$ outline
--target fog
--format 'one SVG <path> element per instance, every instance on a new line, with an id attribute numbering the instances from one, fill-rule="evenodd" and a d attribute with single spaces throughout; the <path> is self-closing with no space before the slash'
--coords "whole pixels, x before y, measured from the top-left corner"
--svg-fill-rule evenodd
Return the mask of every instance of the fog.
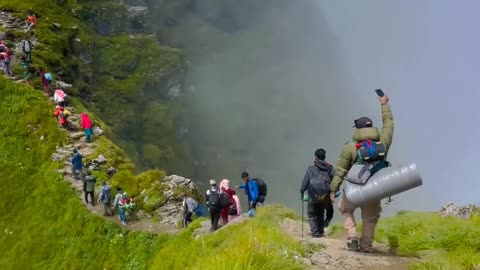
<path id="1" fill-rule="evenodd" d="M 374 125 L 381 127 L 380 108 L 373 89 L 381 88 L 389 95 L 395 122 L 395 135 L 389 158 L 393 164 L 409 161 L 416 161 L 424 180 L 424 186 L 396 196 L 392 205 L 384 207 L 384 212 L 391 214 L 401 209 L 436 210 L 449 200 L 460 204 L 480 201 L 477 194 L 480 185 L 475 178 L 475 143 L 480 131 L 474 121 L 476 112 L 478 77 L 476 67 L 479 62 L 479 38 L 475 37 L 478 18 L 474 12 L 480 4 L 473 1 L 465 1 L 460 5 L 450 1 L 307 1 L 280 1 L 269 1 L 260 9 L 250 12 L 243 5 L 241 11 L 235 10 L 236 5 L 230 5 L 230 14 L 242 22 L 237 29 L 215 33 L 211 30 L 200 29 L 190 36 L 190 42 L 186 49 L 190 64 L 187 81 L 193 93 L 189 101 L 189 133 L 197 166 L 195 178 L 205 182 L 212 178 L 219 180 L 226 177 L 234 183 L 240 183 L 240 173 L 245 170 L 265 180 L 269 186 L 268 202 L 277 202 L 300 210 L 299 187 L 307 166 L 312 165 L 314 149 L 321 147 L 327 149 L 327 160 L 334 164 L 344 143 L 351 139 L 353 119 L 363 116 L 374 118 Z"/>

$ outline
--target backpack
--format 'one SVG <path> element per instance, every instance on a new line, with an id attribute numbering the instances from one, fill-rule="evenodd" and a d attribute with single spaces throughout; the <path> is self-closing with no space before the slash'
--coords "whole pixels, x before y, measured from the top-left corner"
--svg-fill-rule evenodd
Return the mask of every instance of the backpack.
<path id="1" fill-rule="evenodd" d="M 229 197 L 227 193 L 223 192 L 221 192 L 220 195 L 219 205 L 221 209 L 231 206 L 233 204 L 233 200 Z"/>
<path id="2" fill-rule="evenodd" d="M 330 194 L 330 187 L 331 177 L 329 173 L 330 172 L 320 170 L 317 166 L 315 166 L 320 172 L 315 178 L 311 179 L 310 180 L 309 187 L 309 191 L 314 193 L 310 195 L 314 195 L 316 200 L 323 200 L 327 198 L 328 198 L 327 194 Z"/>
<path id="3" fill-rule="evenodd" d="M 233 206 L 233 207 L 229 209 L 229 215 L 233 215 L 234 216 L 238 215 L 238 211 L 236 205 Z"/>
<path id="4" fill-rule="evenodd" d="M 129 204 L 130 204 L 131 200 L 132 199 L 128 196 L 122 196 L 119 202 L 121 204 L 119 205 L 126 206 Z"/>
<path id="5" fill-rule="evenodd" d="M 110 201 L 111 195 L 111 187 L 109 185 L 105 185 L 107 186 L 102 187 L 103 193 L 104 198 L 102 198 L 104 202 L 105 201 Z"/>
<path id="6" fill-rule="evenodd" d="M 347 174 L 346 180 L 350 182 L 355 184 L 362 185 L 366 184 L 370 177 L 374 175 L 377 172 L 386 167 L 390 166 L 390 163 L 386 160 L 387 154 L 385 145 L 381 142 L 376 142 L 369 139 L 367 140 L 356 144 L 357 152 L 356 160 Z"/>
<path id="7" fill-rule="evenodd" d="M 256 182 L 258 187 L 260 197 L 261 196 L 267 196 L 267 184 L 261 179 L 258 178 L 253 180 L 257 181 Z"/>
<path id="8" fill-rule="evenodd" d="M 215 207 L 220 206 L 220 193 L 218 189 L 212 190 L 214 189 L 210 189 L 209 200 L 208 200 L 210 208 L 211 207 Z"/>
<path id="9" fill-rule="evenodd" d="M 32 46 L 31 42 L 28 40 L 24 40 L 23 45 L 23 50 L 26 54 L 27 53 L 31 52 Z"/>

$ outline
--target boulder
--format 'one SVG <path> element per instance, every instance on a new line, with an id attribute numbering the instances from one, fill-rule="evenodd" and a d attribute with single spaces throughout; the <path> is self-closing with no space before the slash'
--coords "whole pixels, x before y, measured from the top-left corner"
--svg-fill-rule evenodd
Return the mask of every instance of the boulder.
<path id="1" fill-rule="evenodd" d="M 450 216 L 462 218 L 468 218 L 475 212 L 479 210 L 477 209 L 475 205 L 471 204 L 461 207 L 463 206 L 458 206 L 451 202 L 449 202 L 439 211 L 439 215 L 442 217 L 446 217 Z"/>

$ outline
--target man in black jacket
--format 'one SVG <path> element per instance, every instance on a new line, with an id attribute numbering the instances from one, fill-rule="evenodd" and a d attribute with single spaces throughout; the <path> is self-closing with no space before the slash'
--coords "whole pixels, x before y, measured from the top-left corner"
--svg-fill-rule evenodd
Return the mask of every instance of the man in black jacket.
<path id="1" fill-rule="evenodd" d="M 311 232 L 313 237 L 322 237 L 324 233 L 324 228 L 330 221 L 333 216 L 333 207 L 329 195 L 329 189 L 330 183 L 333 177 L 333 166 L 326 162 L 325 161 L 326 151 L 323 149 L 317 149 L 315 152 L 315 158 L 314 165 L 308 167 L 301 186 L 301 197 L 303 200 L 305 191 L 308 191 L 308 202 L 307 211 Z M 327 210 L 327 220 L 325 220 L 325 210 Z"/>

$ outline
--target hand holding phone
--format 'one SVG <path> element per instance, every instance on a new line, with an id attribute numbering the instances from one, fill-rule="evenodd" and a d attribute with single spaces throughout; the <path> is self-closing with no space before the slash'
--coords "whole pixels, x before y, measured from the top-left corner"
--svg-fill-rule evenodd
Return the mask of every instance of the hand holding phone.
<path id="1" fill-rule="evenodd" d="M 379 97 L 383 97 L 384 95 L 384 93 L 382 89 L 376 89 L 375 91 Z"/>

